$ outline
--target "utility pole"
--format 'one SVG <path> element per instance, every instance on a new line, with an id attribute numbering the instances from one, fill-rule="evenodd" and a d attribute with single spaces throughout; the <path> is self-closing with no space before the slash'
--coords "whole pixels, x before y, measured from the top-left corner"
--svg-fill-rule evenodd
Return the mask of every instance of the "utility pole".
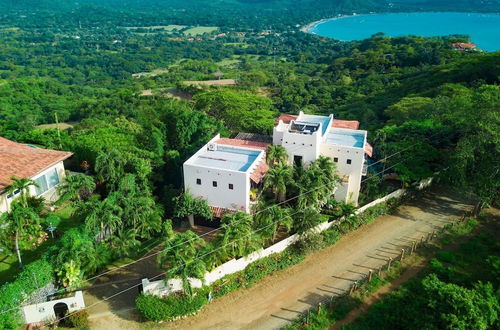
<path id="1" fill-rule="evenodd" d="M 59 149 L 62 150 L 62 145 L 60 131 L 59 122 L 57 112 L 55 112 L 54 115 L 55 116 L 56 128 L 58 139 L 59 145 Z"/>

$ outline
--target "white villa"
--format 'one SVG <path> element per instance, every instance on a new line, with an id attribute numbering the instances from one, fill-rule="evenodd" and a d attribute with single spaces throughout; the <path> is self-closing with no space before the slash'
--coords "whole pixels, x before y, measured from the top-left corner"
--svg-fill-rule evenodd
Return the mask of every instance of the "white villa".
<path id="1" fill-rule="evenodd" d="M 235 139 L 221 138 L 217 135 L 184 163 L 183 167 L 185 188 L 195 197 L 206 199 L 212 209 L 214 216 L 219 217 L 230 211 L 239 211 L 250 212 L 250 189 L 254 186 L 259 184 L 268 169 L 265 159 L 265 151 L 269 143 Z"/>
<path id="2" fill-rule="evenodd" d="M 323 116 L 307 115 L 300 111 L 300 115 L 281 115 L 276 122 L 273 132 L 272 144 L 284 146 L 289 155 L 289 164 L 306 165 L 322 156 L 330 157 L 337 164 L 337 173 L 341 178 L 341 183 L 335 193 L 335 198 L 340 201 L 350 202 L 357 206 L 362 177 L 366 175 L 367 167 L 365 155 L 372 156 L 372 148 L 367 142 L 367 131 L 358 130 L 359 121 L 334 120 L 333 115 Z M 251 188 L 257 186 L 262 180 L 268 170 L 265 160 L 265 151 L 269 143 L 262 142 L 249 139 L 233 139 L 221 138 L 217 135 L 184 163 L 184 186 L 193 196 L 205 199 L 211 207 L 215 217 L 220 217 L 226 213 L 240 210 L 249 213 L 251 204 L 250 195 Z"/>
<path id="3" fill-rule="evenodd" d="M 367 142 L 367 131 L 358 130 L 359 121 L 335 120 L 332 115 L 327 117 L 323 116 L 308 115 L 300 112 L 298 116 L 292 115 L 283 115 L 279 117 L 273 132 L 273 144 L 282 146 L 287 150 L 289 157 L 289 162 L 298 165 L 302 164 L 306 165 L 322 156 L 330 157 L 336 163 L 337 173 L 341 178 L 341 183 L 335 193 L 335 198 L 340 201 L 349 202 L 357 206 L 362 177 L 367 173 L 367 167 L 365 155 L 372 156 L 372 148 Z"/>
<path id="4" fill-rule="evenodd" d="M 21 193 L 17 191 L 11 194 L 7 194 L 5 190 L 12 182 L 10 177 L 23 178 L 29 178 L 35 181 L 39 187 L 30 187 L 30 195 L 35 196 L 42 196 L 48 201 L 54 201 L 57 199 L 56 188 L 65 176 L 65 173 L 63 161 L 72 156 L 72 153 L 38 148 L 33 146 L 22 144 L 0 137 L 0 213 L 9 211 L 12 201 Z"/>

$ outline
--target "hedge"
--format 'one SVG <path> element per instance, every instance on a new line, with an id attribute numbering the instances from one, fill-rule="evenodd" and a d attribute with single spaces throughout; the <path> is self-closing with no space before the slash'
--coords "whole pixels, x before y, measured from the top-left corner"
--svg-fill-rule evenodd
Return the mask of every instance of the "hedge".
<path id="1" fill-rule="evenodd" d="M 139 312 L 145 319 L 152 321 L 171 321 L 183 316 L 195 314 L 208 302 L 208 293 L 211 291 L 213 298 L 220 297 L 238 289 L 250 287 L 262 278 L 276 271 L 288 268 L 303 261 L 308 253 L 312 249 L 304 249 L 303 245 L 308 243 L 300 241 L 289 247 L 281 253 L 274 254 L 256 261 L 247 266 L 243 271 L 228 275 L 218 280 L 211 285 L 203 288 L 197 291 L 197 296 L 192 298 L 182 295 L 175 295 L 164 298 L 142 294 L 136 300 L 136 305 Z M 313 249 L 317 250 L 332 245 L 339 240 L 342 235 L 334 225 L 321 233 L 311 234 L 317 236 L 319 244 L 314 245 Z M 356 217 L 356 224 L 355 228 L 360 225 L 371 221 L 377 216 L 387 213 L 392 208 L 384 202 L 367 210 Z"/>
<path id="2" fill-rule="evenodd" d="M 50 263 L 44 259 L 40 259 L 25 266 L 21 273 L 19 273 L 13 282 L 4 284 L 0 289 L 0 312 L 13 309 L 17 307 L 31 294 L 38 289 L 54 281 L 54 271 Z M 0 314 L 0 329 L 17 329 L 22 322 L 19 308 L 14 310 Z"/>
<path id="3" fill-rule="evenodd" d="M 205 290 L 199 290 L 194 297 L 186 296 L 170 296 L 166 298 L 162 298 L 150 295 L 141 294 L 136 299 L 136 306 L 139 313 L 148 320 L 155 321 L 171 321 L 184 316 L 195 314 L 205 305 L 208 303 L 208 298 Z"/>

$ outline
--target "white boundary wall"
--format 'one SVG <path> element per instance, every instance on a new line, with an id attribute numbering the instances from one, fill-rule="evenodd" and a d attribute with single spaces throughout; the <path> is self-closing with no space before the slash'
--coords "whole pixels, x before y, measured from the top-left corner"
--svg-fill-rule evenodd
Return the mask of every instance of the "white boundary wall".
<path id="1" fill-rule="evenodd" d="M 233 259 L 219 266 L 210 272 L 205 274 L 203 281 L 191 278 L 189 280 L 193 288 L 200 288 L 204 285 L 210 285 L 225 276 L 244 270 L 249 264 L 266 257 L 272 254 L 279 253 L 283 251 L 299 239 L 299 235 L 295 234 L 265 249 L 261 249 L 254 252 L 245 257 L 238 259 Z M 142 279 L 143 293 L 164 297 L 169 295 L 174 292 L 182 290 L 182 281 L 179 279 L 171 279 L 166 282 L 162 280 L 151 282 L 147 279 Z M 356 210 L 354 214 L 359 214 L 365 211 L 369 208 L 384 202 L 392 198 L 401 198 L 406 193 L 406 189 L 399 189 Z M 336 221 L 321 223 L 311 231 L 322 232 L 334 225 Z M 427 178 L 415 184 L 417 189 L 421 190 L 431 185 L 434 178 Z"/>
<path id="2" fill-rule="evenodd" d="M 59 303 L 63 303 L 67 305 L 69 313 L 70 312 L 78 311 L 86 307 L 85 306 L 82 291 L 76 291 L 75 296 L 41 303 L 26 306 L 22 307 L 22 311 L 24 316 L 25 322 L 26 324 L 50 321 L 57 318 L 54 311 L 54 306 Z"/>

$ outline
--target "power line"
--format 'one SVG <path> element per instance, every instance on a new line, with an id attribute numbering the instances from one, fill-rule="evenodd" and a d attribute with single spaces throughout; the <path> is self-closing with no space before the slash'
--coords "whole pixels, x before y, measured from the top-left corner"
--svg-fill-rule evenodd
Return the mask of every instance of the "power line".
<path id="1" fill-rule="evenodd" d="M 143 260 L 150 258 L 157 255 L 163 251 L 159 251 L 152 254 L 142 257 L 131 262 L 111 269 L 100 274 L 94 276 L 82 281 L 82 283 L 85 283 L 108 274 L 116 270 L 124 268 Z M 300 193 L 296 196 L 290 198 L 258 211 L 253 214 L 254 216 L 263 212 L 270 209 L 275 206 L 279 206 L 285 204 L 298 198 L 301 196 L 311 193 L 322 188 L 326 186 L 326 183 L 317 187 L 306 192 Z M 178 244 L 171 248 L 175 248 L 184 245 L 198 238 L 201 238 L 208 235 L 218 231 L 224 227 L 219 227 L 199 235 L 195 238 L 189 239 Z M 380 160 L 367 166 L 370 167 L 375 165 L 405 151 L 410 149 L 418 143 L 416 143 L 404 149 L 387 156 Z M 46 296 L 47 297 L 55 294 L 60 293 L 65 291 L 65 289 L 60 289 Z M 15 307 L 4 311 L 0 311 L 0 315 L 1 314 L 14 310 L 19 309 L 19 307 Z M 375 175 L 382 173 L 402 163 L 402 161 L 390 167 Z M 372 178 L 364 178 L 360 183 L 367 181 Z M 428 138 L 431 138 L 439 133 L 435 133 Z"/>
<path id="2" fill-rule="evenodd" d="M 284 219 L 279 219 L 274 221 L 269 224 L 253 231 L 242 237 L 222 245 L 194 259 L 192 262 L 195 260 L 199 260 L 233 243 L 243 239 L 252 235 L 273 225 L 278 222 Z M 91 308 L 99 304 L 111 299 L 132 289 L 139 287 L 142 283 L 137 284 L 129 287 L 114 294 L 110 296 L 100 300 L 82 309 L 83 310 Z M 153 280 L 161 276 L 166 274 L 166 271 L 149 278 L 149 280 Z M 70 316 L 72 313 L 52 322 L 51 324 L 58 322 Z M 173 268 L 173 269 L 177 269 L 188 264 L 187 262 L 183 263 L 183 264 Z M 301 212 L 302 211 L 296 211 L 288 216 L 292 216 Z M 402 161 L 386 169 L 387 170 L 403 162 Z M 380 171 L 377 175 L 381 173 Z M 366 179 L 361 182 L 366 180 Z"/>
<path id="3" fill-rule="evenodd" d="M 195 260 L 199 260 L 229 245 L 252 235 L 273 225 L 278 222 L 284 219 L 279 219 L 274 221 L 269 224 L 253 231 L 242 237 L 234 240 L 212 250 L 194 259 L 192 262 Z M 116 293 L 110 296 L 100 300 L 82 309 L 82 310 L 86 310 L 113 298 L 135 288 L 139 287 L 142 283 L 142 282 L 135 285 L 131 286 Z M 50 323 L 50 324 L 54 324 L 68 317 L 75 312 L 69 314 Z M 153 280 L 161 276 L 166 274 L 166 271 L 149 278 L 149 280 Z M 183 264 L 173 268 L 173 269 L 177 269 L 188 264 L 188 262 L 183 263 Z M 403 162 L 402 161 L 386 169 L 387 170 L 392 168 Z M 292 216 L 301 212 L 302 211 L 296 211 L 288 216 Z M 382 173 L 384 171 L 380 171 L 377 175 Z M 368 178 L 361 181 L 362 182 L 367 180 Z"/>

